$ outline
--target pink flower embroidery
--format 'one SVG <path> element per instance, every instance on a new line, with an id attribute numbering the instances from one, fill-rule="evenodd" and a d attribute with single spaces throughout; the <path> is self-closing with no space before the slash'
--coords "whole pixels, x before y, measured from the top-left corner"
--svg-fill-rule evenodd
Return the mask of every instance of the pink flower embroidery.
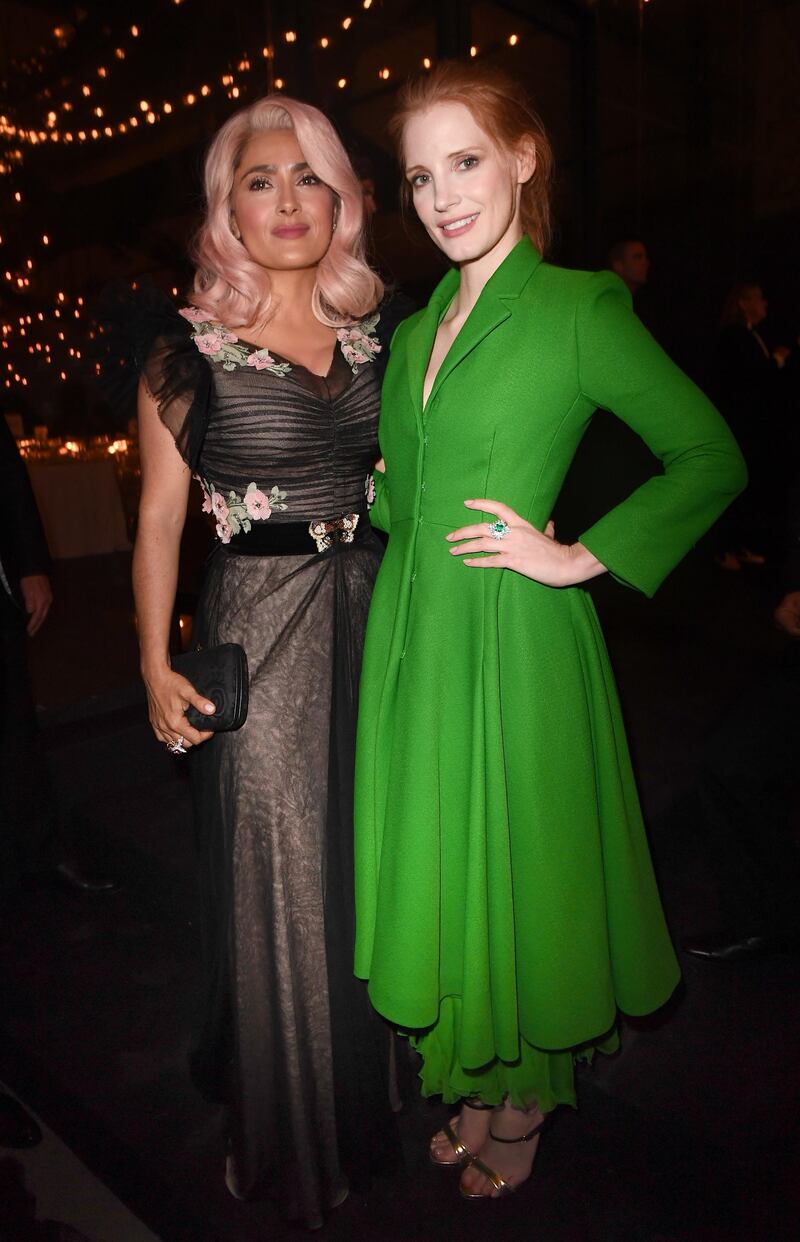
<path id="1" fill-rule="evenodd" d="M 221 521 L 216 524 L 216 533 L 218 537 L 223 544 L 227 544 L 231 541 L 232 530 L 231 526 L 225 521 Z"/>
<path id="2" fill-rule="evenodd" d="M 268 519 L 271 515 L 271 508 L 267 497 L 261 490 L 256 490 L 245 492 L 244 502 L 248 515 L 254 519 Z"/>
<path id="3" fill-rule="evenodd" d="M 212 501 L 211 497 L 208 493 L 204 492 L 202 507 L 202 512 L 206 514 L 212 513 Z"/>
<path id="4" fill-rule="evenodd" d="M 205 323 L 212 321 L 212 316 L 208 313 L 196 307 L 186 307 L 179 310 L 179 314 L 190 322 L 197 323 Z"/>
<path id="5" fill-rule="evenodd" d="M 207 355 L 212 355 L 219 352 L 223 343 L 223 339 L 221 335 L 215 332 L 194 336 L 195 345 L 201 353 Z"/>
<path id="6" fill-rule="evenodd" d="M 219 492 L 215 491 L 212 495 L 211 500 L 211 510 L 219 523 L 226 523 L 229 513 L 229 509 L 226 501 L 223 495 Z"/>
<path id="7" fill-rule="evenodd" d="M 366 498 L 368 505 L 374 504 L 376 491 L 374 476 L 370 474 L 367 476 L 366 491 Z"/>
<path id="8" fill-rule="evenodd" d="M 274 365 L 274 360 L 266 349 L 262 349 L 252 353 L 248 356 L 246 365 L 254 368 L 259 371 L 268 367 Z"/>

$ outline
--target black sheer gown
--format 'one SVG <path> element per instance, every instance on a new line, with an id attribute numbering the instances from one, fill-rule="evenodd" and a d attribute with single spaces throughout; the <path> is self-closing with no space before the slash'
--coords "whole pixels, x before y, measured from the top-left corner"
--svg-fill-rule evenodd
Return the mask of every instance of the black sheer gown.
<path id="1" fill-rule="evenodd" d="M 192 308 L 165 318 L 144 375 L 182 454 L 200 480 L 221 541 L 210 561 L 198 620 L 203 643 L 238 642 L 246 649 L 250 675 L 250 713 L 241 731 L 219 735 L 191 753 L 197 832 L 207 916 L 209 998 L 192 1071 L 201 1090 L 231 1106 L 227 1186 L 240 1198 L 276 1197 L 287 1215 L 315 1228 L 352 1185 L 363 1186 L 372 1172 L 393 1162 L 398 1148 L 389 1105 L 390 1034 L 369 1006 L 364 985 L 353 977 L 352 772 L 357 688 L 367 611 L 382 548 L 369 526 L 365 489 L 377 454 L 380 353 L 388 351 L 387 314 L 342 331 L 325 377 L 249 344 Z M 307 551 L 270 555 L 278 526 L 334 519 L 357 513 L 360 537 L 319 550 L 309 534 Z"/>

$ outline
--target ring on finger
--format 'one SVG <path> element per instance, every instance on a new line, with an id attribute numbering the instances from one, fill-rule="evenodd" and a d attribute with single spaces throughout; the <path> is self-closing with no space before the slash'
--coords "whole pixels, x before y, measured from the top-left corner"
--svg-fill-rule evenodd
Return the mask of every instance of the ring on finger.
<path id="1" fill-rule="evenodd" d="M 188 753 L 185 743 L 186 739 L 181 735 L 174 740 L 166 743 L 168 750 L 175 755 L 184 754 Z"/>
<path id="2" fill-rule="evenodd" d="M 487 524 L 488 530 L 490 534 L 494 539 L 499 540 L 503 539 L 507 534 L 510 529 L 509 524 L 499 517 L 495 521 Z"/>

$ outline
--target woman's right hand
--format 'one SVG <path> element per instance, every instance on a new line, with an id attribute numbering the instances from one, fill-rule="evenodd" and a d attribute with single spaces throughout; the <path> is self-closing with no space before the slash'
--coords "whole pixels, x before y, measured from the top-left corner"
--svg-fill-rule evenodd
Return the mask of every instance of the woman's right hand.
<path id="1" fill-rule="evenodd" d="M 188 722 L 185 715 L 186 709 L 191 705 L 204 715 L 213 715 L 217 708 L 210 700 L 199 694 L 186 678 L 167 667 L 159 673 L 144 677 L 148 700 L 149 719 L 156 737 L 160 741 L 169 745 L 181 737 L 186 748 L 200 744 L 213 736 L 213 731 L 199 731 Z"/>

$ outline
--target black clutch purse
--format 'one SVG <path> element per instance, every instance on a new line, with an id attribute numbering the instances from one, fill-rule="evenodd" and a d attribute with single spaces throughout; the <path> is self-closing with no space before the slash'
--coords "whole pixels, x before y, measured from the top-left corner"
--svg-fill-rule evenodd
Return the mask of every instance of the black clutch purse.
<path id="1" fill-rule="evenodd" d="M 236 730 L 242 726 L 248 715 L 249 683 L 247 659 L 243 647 L 233 642 L 196 650 L 171 658 L 171 668 L 186 678 L 200 694 L 207 697 L 217 707 L 214 715 L 205 715 L 190 705 L 185 714 L 190 724 L 199 730 L 218 732 Z"/>

